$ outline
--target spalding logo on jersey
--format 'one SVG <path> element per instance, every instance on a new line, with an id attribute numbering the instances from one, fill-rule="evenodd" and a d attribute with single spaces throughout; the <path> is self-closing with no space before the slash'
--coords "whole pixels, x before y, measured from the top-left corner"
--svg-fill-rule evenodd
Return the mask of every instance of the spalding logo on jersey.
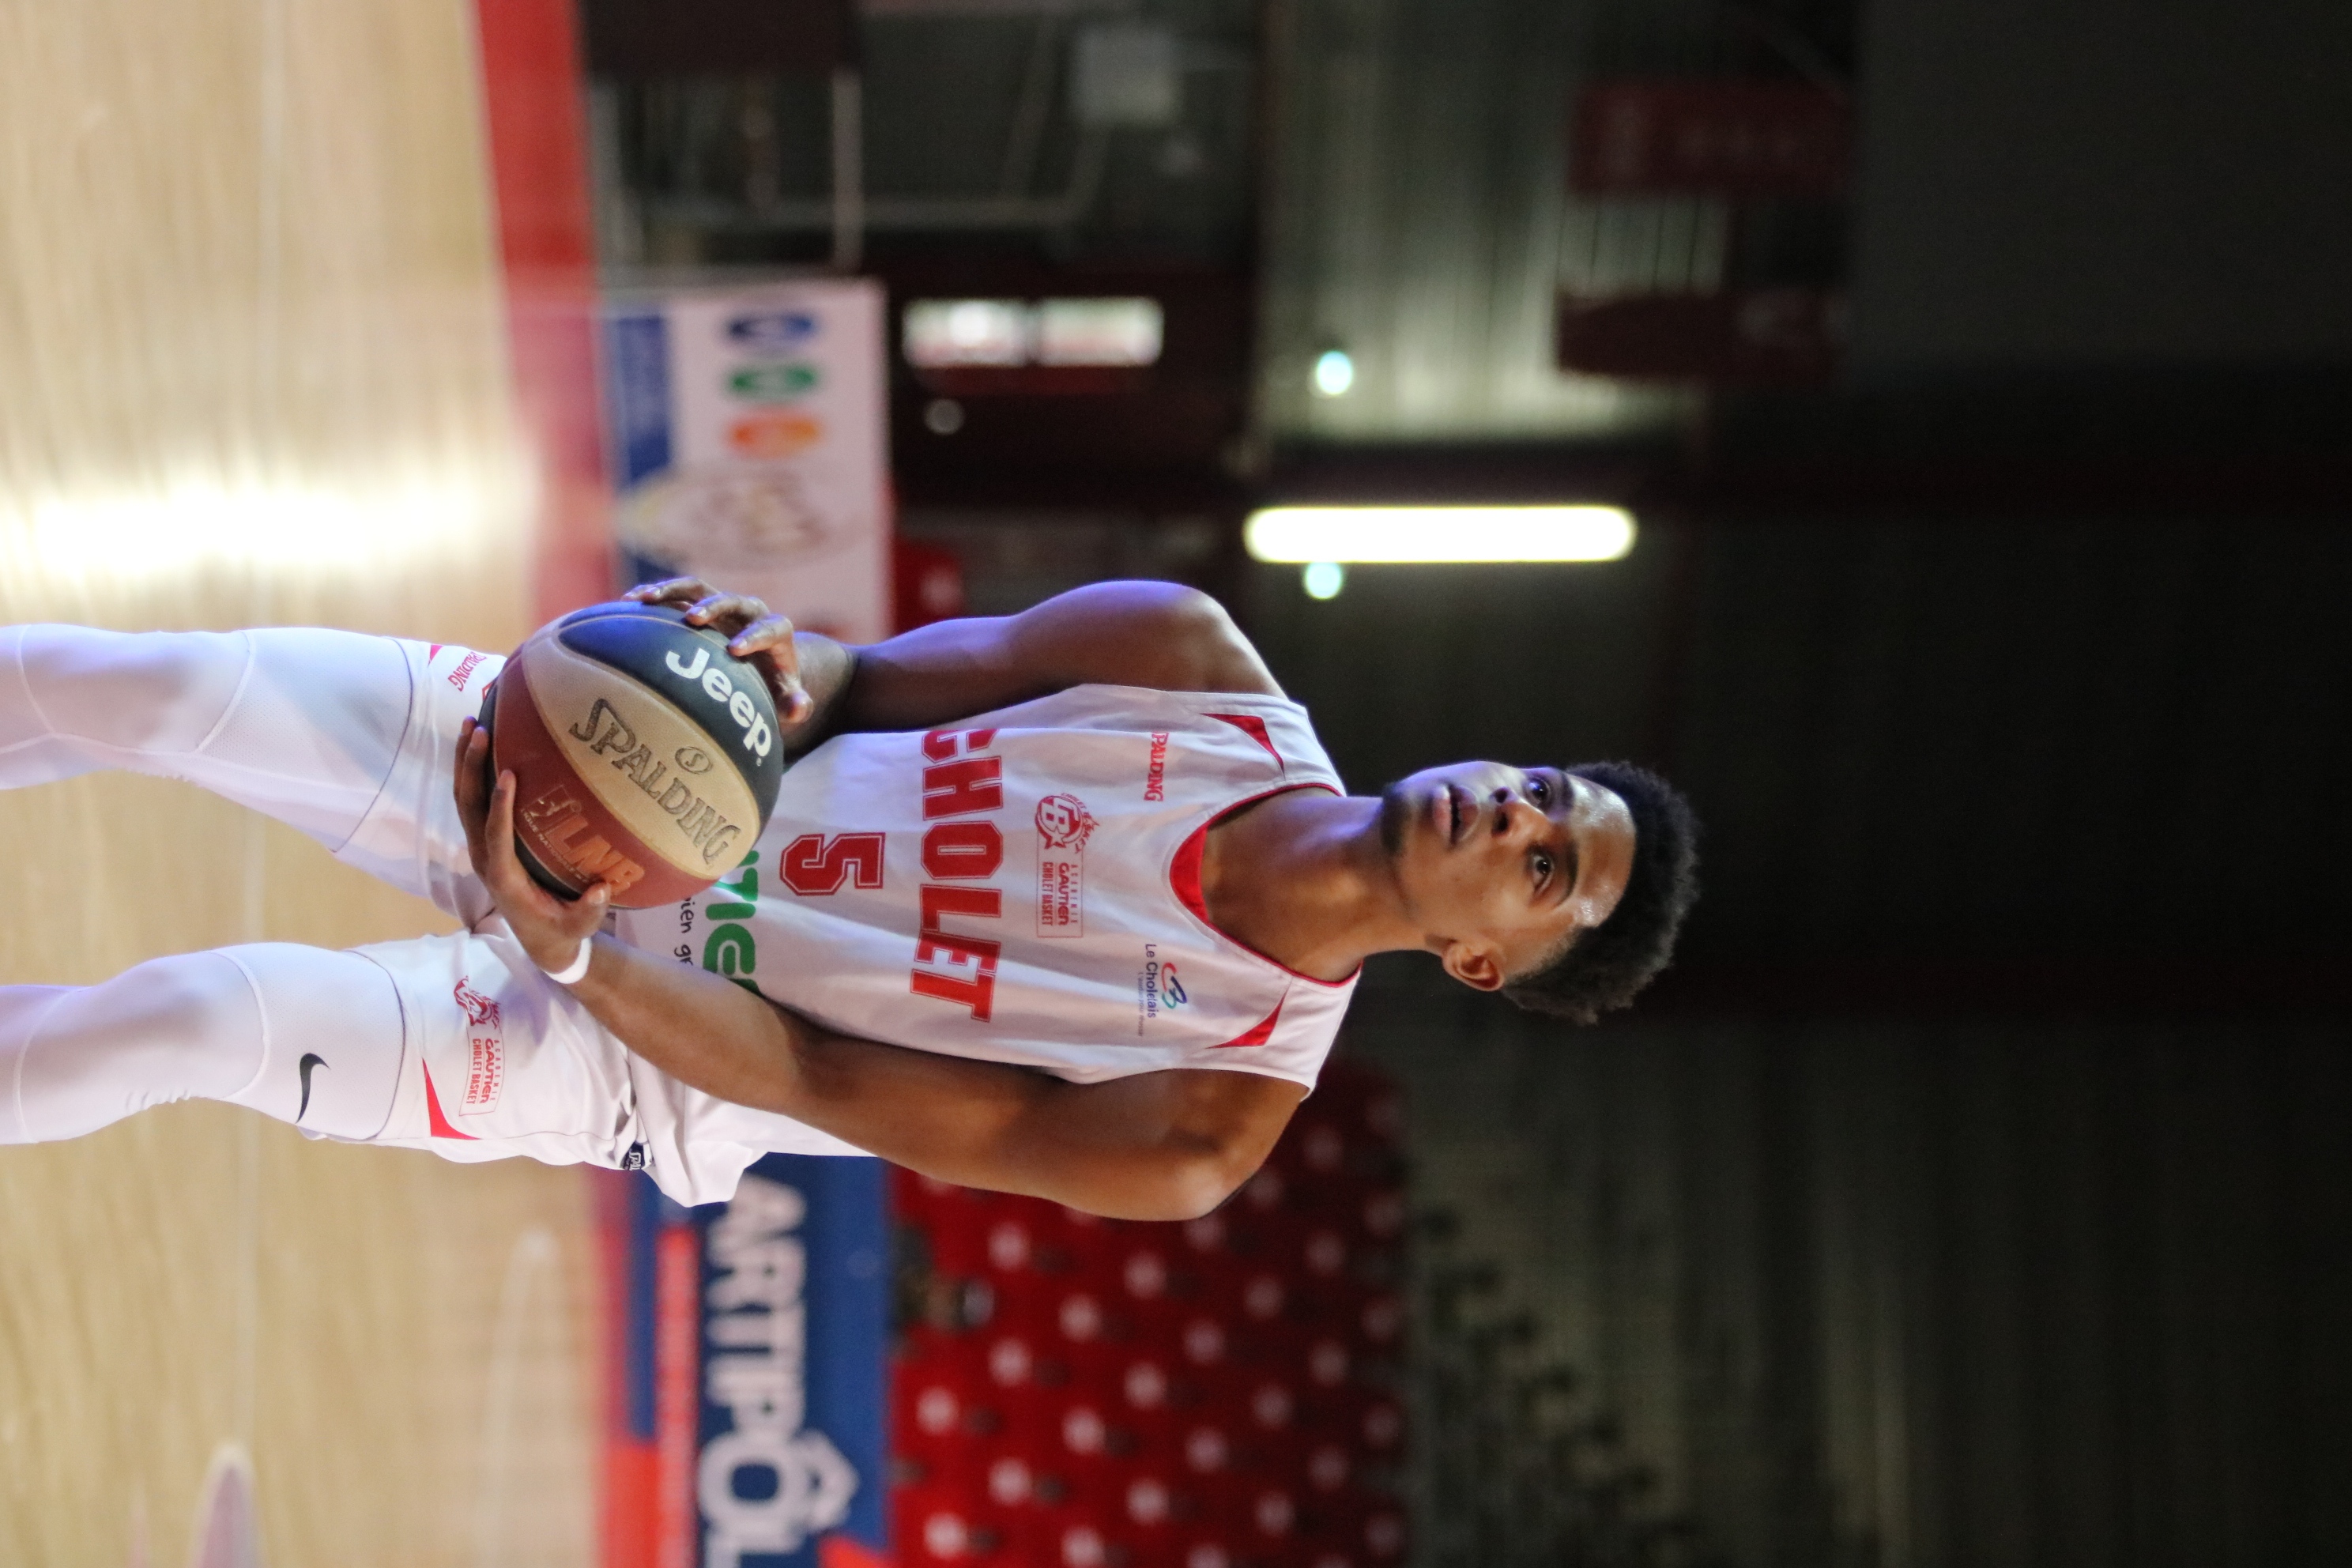
<path id="1" fill-rule="evenodd" d="M 527 641 L 499 676 L 495 711 L 486 704 L 501 767 L 513 767 L 521 784 L 515 835 L 527 868 L 550 889 L 572 897 L 601 877 L 613 888 L 616 907 L 643 908 L 688 898 L 737 863 L 773 811 L 784 765 L 773 701 L 756 668 L 727 653 L 723 636 L 686 625 L 682 612 L 667 607 L 616 603 L 575 612 Z"/>

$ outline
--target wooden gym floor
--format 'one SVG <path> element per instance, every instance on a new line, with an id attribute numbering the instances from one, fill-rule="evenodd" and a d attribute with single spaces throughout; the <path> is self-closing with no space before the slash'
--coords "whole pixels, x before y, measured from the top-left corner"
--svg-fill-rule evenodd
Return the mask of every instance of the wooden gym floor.
<path id="1" fill-rule="evenodd" d="M 531 525 L 540 481 L 513 396 L 471 4 L 446 0 L 0 0 L 0 620 L 68 619 L 126 628 L 322 623 L 504 648 L 531 625 Z M 288 1129 L 224 1107 L 160 1110 L 77 1144 L 0 1151 L 0 1563 L 181 1563 L 207 1464 L 226 1442 L 250 1449 L 264 1555 L 277 1564 L 579 1564 L 593 1556 L 592 1251 L 588 1194 L 580 1173 L 307 1143 Z M 150 955 L 264 938 L 342 945 L 437 927 L 435 912 L 342 870 L 306 841 L 180 786 L 107 776 L 0 795 L 0 981 L 91 982 Z"/>

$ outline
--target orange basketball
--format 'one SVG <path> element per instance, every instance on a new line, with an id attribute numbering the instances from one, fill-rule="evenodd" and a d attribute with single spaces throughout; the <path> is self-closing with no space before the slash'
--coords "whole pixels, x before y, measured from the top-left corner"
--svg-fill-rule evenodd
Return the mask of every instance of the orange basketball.
<path id="1" fill-rule="evenodd" d="M 678 609 L 621 602 L 574 612 L 536 633 L 517 650 L 484 702 L 481 722 L 491 733 L 493 765 L 517 776 L 515 843 L 525 869 L 548 890 L 571 900 L 602 879 L 619 908 L 646 908 L 688 899 L 743 860 L 773 811 L 784 763 L 773 700 L 757 668 L 730 655 L 719 633 L 688 626 Z"/>

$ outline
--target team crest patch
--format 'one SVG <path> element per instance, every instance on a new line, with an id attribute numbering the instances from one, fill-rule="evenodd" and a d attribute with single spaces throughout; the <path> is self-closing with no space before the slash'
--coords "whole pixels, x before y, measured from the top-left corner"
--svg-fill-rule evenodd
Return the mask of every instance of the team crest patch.
<path id="1" fill-rule="evenodd" d="M 453 994 L 467 1017 L 470 1058 L 466 1090 L 461 1104 L 461 1113 L 481 1112 L 495 1108 L 502 1089 L 503 1068 L 502 1013 L 499 1002 L 471 988 L 467 978 L 460 977 Z"/>
<path id="2" fill-rule="evenodd" d="M 1087 841 L 1097 825 L 1081 799 L 1070 794 L 1053 794 L 1040 800 L 1034 820 L 1040 837 L 1036 934 L 1048 938 L 1083 937 L 1083 854 Z"/>

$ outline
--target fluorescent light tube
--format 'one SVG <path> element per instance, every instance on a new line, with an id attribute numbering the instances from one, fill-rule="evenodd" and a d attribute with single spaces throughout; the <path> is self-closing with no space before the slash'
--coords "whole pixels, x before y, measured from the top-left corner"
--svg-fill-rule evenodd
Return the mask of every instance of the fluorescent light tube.
<path id="1" fill-rule="evenodd" d="M 1629 552 L 1635 536 L 1634 520 L 1622 508 L 1596 505 L 1559 506 L 1279 507 L 1259 510 L 1245 524 L 1245 543 L 1252 556 L 1262 562 L 1301 563 L 1600 562 L 1618 560 Z"/>

